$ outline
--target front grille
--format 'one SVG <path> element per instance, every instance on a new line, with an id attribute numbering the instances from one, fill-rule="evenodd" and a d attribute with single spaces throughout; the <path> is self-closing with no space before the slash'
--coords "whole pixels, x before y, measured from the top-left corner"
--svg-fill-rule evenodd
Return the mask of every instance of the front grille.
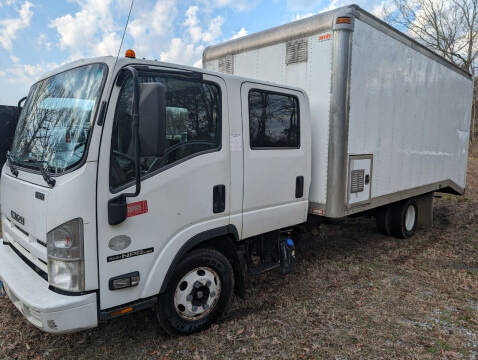
<path id="1" fill-rule="evenodd" d="M 24 227 L 19 224 L 15 224 L 14 221 L 8 221 L 6 217 L 2 217 L 4 221 L 3 226 L 3 238 L 4 244 L 8 245 L 20 256 L 22 260 L 27 259 L 29 266 L 36 270 L 38 267 L 43 273 L 47 273 L 47 254 L 46 243 L 34 236 L 29 230 L 27 231 Z M 32 263 L 35 267 L 30 266 Z"/>
<path id="2" fill-rule="evenodd" d="M 23 261 L 39 275 L 45 280 L 48 281 L 48 274 L 33 263 L 17 250 L 13 245 L 8 243 L 4 243 L 5 246 L 10 246 L 10 247 Z"/>
<path id="3" fill-rule="evenodd" d="M 36 242 L 44 247 L 47 247 L 46 243 L 43 242 L 37 239 L 36 238 Z"/>
<path id="4" fill-rule="evenodd" d="M 30 234 L 18 226 L 16 225 L 14 225 L 16 229 L 17 229 L 21 232 L 26 236 L 28 237 L 29 235 Z"/>

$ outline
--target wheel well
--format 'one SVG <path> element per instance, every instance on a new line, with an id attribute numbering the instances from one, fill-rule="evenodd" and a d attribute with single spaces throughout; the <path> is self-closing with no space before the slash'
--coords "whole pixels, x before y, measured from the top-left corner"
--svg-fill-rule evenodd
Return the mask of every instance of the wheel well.
<path id="1" fill-rule="evenodd" d="M 244 252 L 240 250 L 237 245 L 238 236 L 236 228 L 231 225 L 224 227 L 210 230 L 199 234 L 190 239 L 179 251 L 176 255 L 164 279 L 160 292 L 163 293 L 166 289 L 167 284 L 171 278 L 178 263 L 190 252 L 199 249 L 206 248 L 210 248 L 220 252 L 229 260 L 233 268 L 235 278 L 236 294 L 241 297 L 245 297 L 245 289 L 246 267 Z"/>
<path id="2" fill-rule="evenodd" d="M 187 253 L 191 252 L 198 249 L 203 249 L 207 248 L 216 250 L 223 254 L 229 260 L 234 271 L 235 280 L 235 292 L 238 296 L 243 297 L 245 296 L 245 273 L 246 275 L 245 262 L 241 258 L 241 253 L 238 249 L 235 242 L 234 236 L 227 234 L 229 235 L 215 237 L 202 242 L 190 249 Z"/>
<path id="3" fill-rule="evenodd" d="M 236 256 L 236 251 L 234 241 L 231 236 L 227 235 L 225 236 L 220 236 L 206 240 L 198 244 L 190 249 L 187 253 L 191 252 L 198 249 L 209 248 L 214 249 L 220 252 L 227 257 L 229 261 L 233 262 Z"/>

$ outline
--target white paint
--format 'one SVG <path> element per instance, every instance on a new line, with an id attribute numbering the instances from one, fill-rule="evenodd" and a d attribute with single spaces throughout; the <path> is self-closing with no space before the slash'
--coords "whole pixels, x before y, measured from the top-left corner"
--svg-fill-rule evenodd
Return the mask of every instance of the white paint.
<path id="1" fill-rule="evenodd" d="M 20 170 L 18 178 L 13 177 L 8 167 L 4 167 L 1 179 L 2 215 L 4 224 L 4 238 L 39 267 L 45 270 L 46 251 L 35 240 L 45 241 L 47 232 L 72 219 L 80 217 L 84 221 L 86 290 L 99 290 L 100 305 L 96 303 L 96 294 L 76 297 L 68 297 L 52 293 L 47 284 L 6 246 L 0 246 L 0 279 L 6 285 L 9 296 L 31 322 L 42 328 L 49 318 L 62 323 L 58 331 L 76 330 L 97 325 L 97 307 L 105 309 L 158 294 L 174 258 L 187 241 L 201 233 L 228 225 L 234 225 L 241 239 L 305 222 L 309 201 L 326 204 L 327 194 L 327 178 L 333 41 L 320 41 L 319 34 L 308 37 L 309 46 L 308 62 L 285 66 L 285 44 L 278 44 L 234 55 L 235 74 L 252 76 L 255 80 L 205 71 L 204 78 L 217 84 L 222 91 L 222 146 L 220 150 L 191 158 L 142 181 L 141 195 L 127 202 L 148 200 L 149 213 L 128 219 L 117 227 L 108 225 L 107 202 L 116 196 L 109 189 L 109 166 L 112 128 L 118 89 L 104 91 L 102 99 L 110 101 L 104 125 L 100 127 L 95 123 L 85 164 L 75 171 L 58 177 L 55 188 L 47 189 L 41 175 Z M 369 160 L 354 162 L 349 170 L 360 168 L 370 173 L 372 198 L 448 179 L 463 187 L 465 182 L 471 103 L 472 83 L 448 68 L 357 20 L 353 35 L 348 154 L 373 154 L 373 166 Z M 299 149 L 253 151 L 249 145 L 247 93 L 253 86 L 296 95 L 300 102 L 301 145 Z M 154 247 L 154 252 L 143 256 L 107 263 L 107 257 L 118 253 L 108 248 L 108 240 L 120 234 L 131 237 L 130 251 Z M 108 289 L 109 278 L 134 271 L 140 271 L 141 281 L 137 287 L 114 292 Z M 226 186 L 226 210 L 220 214 L 212 213 L 212 188 L 219 183 Z M 12 210 L 25 217 L 24 234 L 6 219 Z M 152 67 L 165 65 L 157 62 L 132 59 L 118 59 L 117 69 L 134 63 Z M 57 72 L 99 60 L 113 67 L 114 57 L 80 61 L 62 66 Z M 296 176 L 305 176 L 304 197 L 295 199 Z M 368 201 L 368 188 L 359 194 L 349 196 L 350 204 Z M 24 305 L 40 312 L 39 318 L 29 318 Z M 165 68 L 198 71 L 192 68 L 167 64 Z M 45 193 L 46 201 L 35 199 L 35 190 Z M 217 70 L 217 60 L 206 67 Z M 117 74 L 110 70 L 109 81 Z M 289 85 L 275 85 L 261 80 Z"/>
<path id="2" fill-rule="evenodd" d="M 304 196 L 298 199 L 295 197 L 296 185 L 296 178 L 302 175 L 306 179 L 309 172 L 307 159 L 310 139 L 307 134 L 309 128 L 307 105 L 304 95 L 299 92 L 256 83 L 243 83 L 241 90 L 242 110 L 243 117 L 244 167 L 243 224 L 242 237 L 246 238 L 300 223 L 308 209 L 308 187 L 304 189 Z M 300 130 L 301 136 L 300 149 L 273 149 L 257 150 L 251 149 L 250 142 L 248 96 L 251 89 L 262 89 L 266 91 L 279 92 L 296 96 L 301 104 L 300 113 Z"/>
<path id="3" fill-rule="evenodd" d="M 14 253 L 9 246 L 4 245 L 0 238 L 0 278 L 11 301 L 30 323 L 44 331 L 55 333 L 64 333 L 76 329 L 84 329 L 98 326 L 96 294 L 94 293 L 82 296 L 64 296 L 48 290 L 48 284 Z M 49 321 L 54 321 L 56 328 L 48 326 Z"/>
<path id="4" fill-rule="evenodd" d="M 373 198 L 449 179 L 464 188 L 465 182 L 472 93 L 472 82 L 461 75 L 357 19 L 353 35 L 348 154 L 374 154 L 372 196 Z"/>
<path id="5" fill-rule="evenodd" d="M 108 225 L 108 213 L 106 203 L 119 194 L 112 194 L 109 187 L 111 135 L 115 112 L 109 110 L 105 121 L 99 161 L 98 187 L 105 190 L 98 192 L 98 230 L 98 239 L 109 239 L 118 235 L 126 235 L 132 239 L 130 251 L 139 250 L 154 247 L 154 253 L 121 261 L 107 262 L 107 257 L 117 253 L 108 248 L 108 241 L 99 241 L 100 299 L 102 310 L 133 301 L 139 298 L 156 295 L 163 278 L 154 272 L 158 265 L 165 274 L 176 253 L 170 254 L 167 262 L 157 263 L 157 259 L 168 246 L 171 241 L 181 244 L 190 239 L 197 232 L 228 225 L 229 221 L 229 202 L 226 196 L 226 211 L 219 214 L 213 214 L 212 205 L 213 186 L 223 184 L 226 188 L 226 195 L 230 192 L 229 136 L 230 138 L 227 100 L 227 96 L 222 96 L 222 146 L 220 150 L 202 155 L 180 163 L 157 175 L 142 181 L 140 197 L 128 199 L 128 203 L 144 200 L 148 201 L 148 213 L 129 218 L 121 224 L 114 226 Z M 113 276 L 127 273 L 139 270 L 142 279 L 138 286 L 118 291 L 110 291 L 109 286 L 109 279 Z M 226 82 L 218 76 L 206 76 L 207 80 L 212 81 L 220 87 L 222 94 L 227 94 Z M 185 235 L 190 237 L 184 239 L 179 236 L 185 228 L 189 230 Z M 116 87 L 111 98 L 116 101 L 119 91 Z M 134 186 L 132 186 L 124 192 L 134 192 Z"/>
<path id="6" fill-rule="evenodd" d="M 312 178 L 315 180 L 311 183 L 309 200 L 312 202 L 325 204 L 327 196 L 327 178 L 330 98 L 332 69 L 332 57 L 333 35 L 330 30 L 322 33 L 308 37 L 308 62 L 286 65 L 285 59 L 286 53 L 286 44 L 282 43 L 261 48 L 247 51 L 234 55 L 234 74 L 266 81 L 302 88 L 309 94 L 311 121 L 312 152 L 314 155 L 312 163 Z M 206 69 L 218 71 L 218 60 L 211 60 L 205 64 Z M 326 41 L 318 39 L 323 35 L 331 35 Z"/>
<path id="7" fill-rule="evenodd" d="M 231 152 L 233 151 L 237 151 L 241 152 L 242 150 L 242 135 L 240 134 L 231 134 L 230 137 L 230 146 Z"/>

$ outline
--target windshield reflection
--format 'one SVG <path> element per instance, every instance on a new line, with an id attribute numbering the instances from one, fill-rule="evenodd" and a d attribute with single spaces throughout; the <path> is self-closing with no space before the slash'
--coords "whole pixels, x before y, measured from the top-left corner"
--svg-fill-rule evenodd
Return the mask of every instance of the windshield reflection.
<path id="1" fill-rule="evenodd" d="M 60 173 L 74 166 L 80 162 L 85 154 L 94 114 L 100 97 L 107 69 L 105 64 L 92 64 L 73 69 L 50 77 L 33 85 L 20 117 L 14 139 L 11 154 L 11 159 L 21 166 L 34 168 L 38 167 L 38 163 L 43 163 L 49 172 Z"/>

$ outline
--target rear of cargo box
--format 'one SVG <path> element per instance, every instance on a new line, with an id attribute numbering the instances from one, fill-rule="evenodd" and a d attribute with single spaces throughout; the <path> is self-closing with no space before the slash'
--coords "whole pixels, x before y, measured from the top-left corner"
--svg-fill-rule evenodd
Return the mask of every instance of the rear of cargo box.
<path id="1" fill-rule="evenodd" d="M 439 190 L 460 193 L 464 191 L 465 183 L 472 91 L 471 76 L 358 7 L 351 5 L 206 49 L 203 58 L 203 66 L 208 69 L 299 87 L 306 91 L 310 99 L 312 138 L 312 176 L 309 200 L 311 214 L 336 218 L 364 211 L 407 198 Z"/>

